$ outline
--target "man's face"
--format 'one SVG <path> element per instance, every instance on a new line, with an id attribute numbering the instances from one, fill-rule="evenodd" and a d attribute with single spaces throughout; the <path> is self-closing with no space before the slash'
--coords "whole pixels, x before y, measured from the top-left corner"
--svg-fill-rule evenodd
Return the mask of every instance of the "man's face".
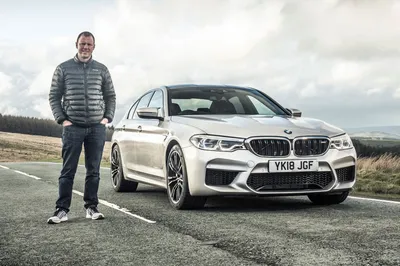
<path id="1" fill-rule="evenodd" d="M 95 47 L 94 41 L 92 37 L 90 36 L 83 36 L 83 35 L 78 39 L 77 46 L 79 58 L 85 60 L 90 58 Z"/>

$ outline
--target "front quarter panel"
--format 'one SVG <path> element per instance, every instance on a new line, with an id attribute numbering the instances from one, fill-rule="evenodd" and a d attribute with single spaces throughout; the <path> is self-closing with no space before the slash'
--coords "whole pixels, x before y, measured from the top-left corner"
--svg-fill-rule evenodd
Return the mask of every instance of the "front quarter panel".
<path id="1" fill-rule="evenodd" d="M 175 122 L 174 123 L 173 118 L 170 120 L 169 127 L 169 134 L 166 141 L 167 144 L 174 140 L 178 142 L 182 149 L 183 148 L 194 145 L 190 142 L 190 138 L 194 135 L 199 134 L 204 134 L 206 133 L 202 130 L 193 126 Z"/>
<path id="2" fill-rule="evenodd" d="M 168 118 L 166 120 L 169 134 L 167 136 L 164 143 L 165 143 L 163 158 L 164 166 L 163 168 L 164 172 L 164 177 L 166 177 L 168 173 L 167 166 L 167 161 L 169 150 L 174 144 L 178 144 L 182 149 L 189 147 L 194 147 L 190 141 L 190 137 L 196 134 L 204 134 L 204 131 L 200 130 L 197 128 L 192 126 L 174 122 L 172 119 Z"/>

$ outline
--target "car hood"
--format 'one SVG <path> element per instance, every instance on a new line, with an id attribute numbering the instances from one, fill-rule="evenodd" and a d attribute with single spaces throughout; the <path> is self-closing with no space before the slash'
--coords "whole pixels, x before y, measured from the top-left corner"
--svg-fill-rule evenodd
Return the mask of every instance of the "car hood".
<path id="1" fill-rule="evenodd" d="M 247 138 L 253 136 L 285 136 L 289 138 L 292 138 L 300 136 L 307 136 L 314 135 L 331 137 L 345 132 L 343 130 L 320 120 L 310 118 L 300 117 L 272 116 L 233 115 L 188 115 L 186 116 L 175 116 L 171 117 L 171 121 L 184 124 L 198 128 L 208 134 L 230 136 L 234 137 Z M 285 133 L 285 130 L 292 132 L 289 134 Z"/>

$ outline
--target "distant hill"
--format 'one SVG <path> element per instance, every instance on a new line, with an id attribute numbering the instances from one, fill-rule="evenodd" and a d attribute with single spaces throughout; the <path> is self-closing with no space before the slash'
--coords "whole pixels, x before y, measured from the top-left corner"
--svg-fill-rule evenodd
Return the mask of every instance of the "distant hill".
<path id="1" fill-rule="evenodd" d="M 363 139 L 380 140 L 400 140 L 400 134 L 393 134 L 385 132 L 377 131 L 358 131 L 360 132 L 349 133 L 350 137 L 355 138 Z"/>
<path id="2" fill-rule="evenodd" d="M 400 126 L 383 126 L 379 127 L 375 126 L 376 127 L 367 127 L 349 128 L 345 128 L 345 130 L 352 138 L 364 140 L 381 140 L 396 141 L 400 140 Z"/>
<path id="3" fill-rule="evenodd" d="M 400 126 L 383 126 L 379 127 L 367 127 L 349 128 L 345 128 L 346 132 L 347 132 L 351 135 L 352 134 L 364 132 L 366 133 L 371 132 L 380 132 L 400 136 Z"/>

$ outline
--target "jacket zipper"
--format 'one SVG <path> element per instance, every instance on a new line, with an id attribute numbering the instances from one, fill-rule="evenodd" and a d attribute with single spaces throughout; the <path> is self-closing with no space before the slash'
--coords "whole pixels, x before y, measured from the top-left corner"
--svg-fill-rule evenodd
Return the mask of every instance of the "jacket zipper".
<path id="1" fill-rule="evenodd" d="M 87 64 L 85 63 L 83 64 L 84 70 L 84 85 L 85 101 L 85 110 L 86 108 L 85 117 L 85 121 L 87 124 L 88 120 L 88 97 L 87 80 L 87 70 L 86 68 Z"/>

